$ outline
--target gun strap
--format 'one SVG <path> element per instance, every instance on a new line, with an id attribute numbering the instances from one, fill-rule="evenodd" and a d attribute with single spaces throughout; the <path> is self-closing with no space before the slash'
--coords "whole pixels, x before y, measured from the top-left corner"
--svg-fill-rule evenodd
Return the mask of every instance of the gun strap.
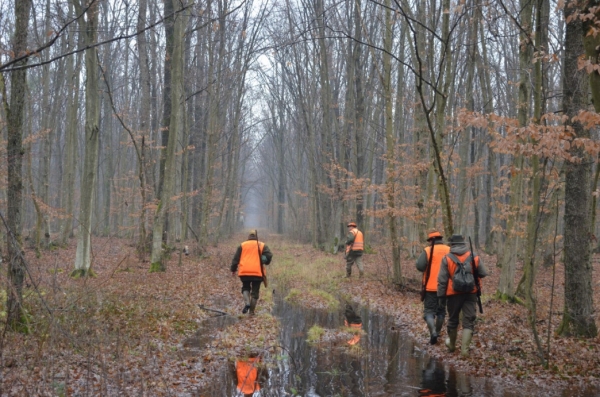
<path id="1" fill-rule="evenodd" d="M 434 247 L 435 243 L 432 239 L 432 244 L 430 250 L 428 263 L 426 271 L 426 276 L 425 281 L 423 285 L 424 288 L 426 289 L 427 284 L 430 277 L 430 272 L 432 263 Z"/>

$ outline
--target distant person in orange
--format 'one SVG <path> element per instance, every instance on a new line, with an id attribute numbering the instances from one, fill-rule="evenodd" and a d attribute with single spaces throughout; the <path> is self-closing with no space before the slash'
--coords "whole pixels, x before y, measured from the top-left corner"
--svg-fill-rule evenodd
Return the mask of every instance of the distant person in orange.
<path id="1" fill-rule="evenodd" d="M 440 332 L 443 326 L 446 312 L 446 307 L 445 298 L 438 299 L 437 293 L 438 285 L 437 281 L 441 262 L 445 255 L 450 252 L 450 247 L 444 244 L 442 240 L 443 237 L 440 232 L 434 230 L 428 234 L 428 239 L 429 245 L 423 250 L 416 263 L 417 270 L 423 273 L 422 282 L 422 288 L 424 288 L 424 295 L 421 296 L 424 308 L 424 319 L 428 327 L 430 335 L 430 344 L 436 344 Z"/>
<path id="2" fill-rule="evenodd" d="M 254 315 L 257 302 L 259 298 L 260 286 L 266 276 L 263 265 L 270 265 L 272 258 L 272 254 L 267 245 L 257 240 L 257 230 L 251 230 L 247 240 L 239 245 L 233 258 L 230 270 L 234 276 L 236 271 L 242 283 L 242 293 L 244 300 L 244 306 L 242 310 L 244 314 L 249 311 L 250 315 Z"/>
<path id="3" fill-rule="evenodd" d="M 358 267 L 359 273 L 359 277 L 362 278 L 364 273 L 362 257 L 364 249 L 364 237 L 362 232 L 357 227 L 356 223 L 352 222 L 347 224 L 348 230 L 345 253 L 346 263 L 346 278 L 351 278 L 352 266 L 354 263 Z"/>

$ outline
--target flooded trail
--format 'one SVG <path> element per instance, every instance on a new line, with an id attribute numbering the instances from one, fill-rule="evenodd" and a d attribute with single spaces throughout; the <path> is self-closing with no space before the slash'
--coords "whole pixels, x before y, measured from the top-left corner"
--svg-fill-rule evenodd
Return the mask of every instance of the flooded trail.
<path id="1" fill-rule="evenodd" d="M 280 338 L 281 346 L 277 353 L 261 359 L 264 364 L 258 373 L 247 370 L 245 379 L 240 379 L 240 371 L 233 368 L 223 372 L 219 380 L 221 386 L 219 392 L 211 396 L 288 396 L 319 397 L 342 396 L 347 397 L 370 396 L 474 396 L 500 397 L 535 396 L 593 396 L 600 395 L 599 391 L 574 388 L 562 390 L 549 390 L 540 386 L 530 385 L 525 388 L 509 384 L 503 381 L 485 379 L 463 373 L 460 369 L 429 357 L 411 338 L 398 329 L 391 317 L 370 312 L 366 307 L 356 311 L 361 316 L 363 332 L 356 346 L 350 346 L 343 313 L 303 308 L 279 300 L 274 304 L 273 313 L 281 321 Z M 327 329 L 333 337 L 325 338 L 316 344 L 307 342 L 309 330 L 315 325 Z M 236 364 L 249 369 L 257 366 L 248 366 L 241 357 Z"/>

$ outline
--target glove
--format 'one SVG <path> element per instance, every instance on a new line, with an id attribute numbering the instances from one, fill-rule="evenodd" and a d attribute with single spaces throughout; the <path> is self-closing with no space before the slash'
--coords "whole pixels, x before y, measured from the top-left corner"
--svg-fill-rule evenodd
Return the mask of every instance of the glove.
<path id="1" fill-rule="evenodd" d="M 235 276 L 237 274 L 235 273 L 237 272 L 233 271 L 231 272 L 232 276 Z"/>

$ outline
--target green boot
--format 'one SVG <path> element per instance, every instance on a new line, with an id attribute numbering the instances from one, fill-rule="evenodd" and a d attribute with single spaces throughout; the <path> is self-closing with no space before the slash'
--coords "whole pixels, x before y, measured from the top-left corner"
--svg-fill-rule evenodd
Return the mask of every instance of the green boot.
<path id="1" fill-rule="evenodd" d="M 473 333 L 474 332 L 470 329 L 463 329 L 462 335 L 461 356 L 463 357 L 467 357 L 469 353 L 469 346 L 471 342 Z"/>
<path id="2" fill-rule="evenodd" d="M 255 314 L 255 310 L 257 302 L 257 299 L 253 298 L 252 298 L 250 302 L 249 311 L 250 309 L 250 315 L 254 315 Z"/>
<path id="3" fill-rule="evenodd" d="M 455 346 L 457 334 L 457 328 L 453 328 L 453 329 L 448 328 L 447 330 L 448 336 L 445 341 L 445 344 L 450 352 L 454 352 L 455 350 Z"/>
<path id="4" fill-rule="evenodd" d="M 445 318 L 442 316 L 438 316 L 436 317 L 435 326 L 435 330 L 439 337 L 439 335 L 441 332 L 444 322 Z"/>
<path id="5" fill-rule="evenodd" d="M 429 315 L 424 318 L 428 327 L 430 335 L 430 344 L 434 345 L 435 344 L 437 343 L 438 334 L 436 331 L 435 322 L 433 316 Z"/>
<path id="6" fill-rule="evenodd" d="M 250 308 L 250 291 L 243 290 L 245 291 L 241 292 L 243 293 L 243 296 L 245 305 L 242 311 L 243 314 L 247 313 Z"/>

